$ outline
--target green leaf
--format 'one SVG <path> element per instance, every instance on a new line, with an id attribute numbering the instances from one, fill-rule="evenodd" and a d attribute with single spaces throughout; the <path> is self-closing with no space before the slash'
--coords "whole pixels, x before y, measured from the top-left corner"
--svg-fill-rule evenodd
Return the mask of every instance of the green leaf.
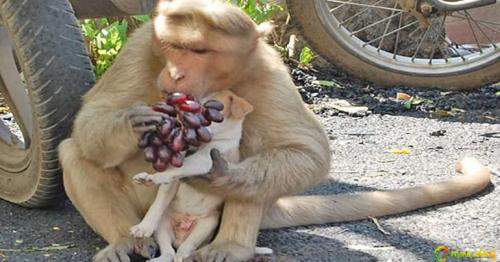
<path id="1" fill-rule="evenodd" d="M 299 63 L 301 64 L 299 65 L 307 65 L 311 63 L 316 57 L 312 50 L 308 47 L 306 46 L 301 50 Z"/>
<path id="2" fill-rule="evenodd" d="M 143 23 L 147 22 L 151 20 L 151 16 L 149 15 L 135 15 L 137 16 L 132 16 L 134 20 L 139 21 L 137 22 Z"/>
<path id="3" fill-rule="evenodd" d="M 496 96 L 500 96 L 500 90 L 496 92 Z"/>

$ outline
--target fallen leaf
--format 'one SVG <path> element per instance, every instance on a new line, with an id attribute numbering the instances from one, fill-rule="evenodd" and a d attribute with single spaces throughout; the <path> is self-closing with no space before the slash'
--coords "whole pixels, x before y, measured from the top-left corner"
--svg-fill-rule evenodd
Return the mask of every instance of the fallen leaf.
<path id="1" fill-rule="evenodd" d="M 340 85 L 333 81 L 323 80 L 315 80 L 311 82 L 314 83 L 312 84 L 324 86 L 327 87 L 340 87 Z"/>
<path id="2" fill-rule="evenodd" d="M 400 149 L 395 149 L 389 150 L 390 153 L 395 154 L 401 154 L 406 155 L 410 154 L 410 149 L 408 148 L 404 148 Z"/>
<path id="3" fill-rule="evenodd" d="M 399 100 L 404 100 L 402 101 L 410 100 L 412 96 L 406 93 L 400 92 L 399 91 L 396 95 L 396 98 Z"/>
<path id="4" fill-rule="evenodd" d="M 61 230 L 58 226 L 54 226 L 53 228 L 52 226 L 52 230 L 55 231 L 60 231 Z"/>
<path id="5" fill-rule="evenodd" d="M 500 91 L 497 91 L 496 94 L 498 96 L 500 96 Z"/>
<path id="6" fill-rule="evenodd" d="M 15 240 L 15 243 L 20 244 L 24 242 L 23 240 Z"/>
<path id="7" fill-rule="evenodd" d="M 4 114 L 5 113 L 10 112 L 10 111 L 9 107 L 0 106 L 0 114 Z"/>
<path id="8" fill-rule="evenodd" d="M 437 109 L 430 114 L 441 117 L 447 117 L 454 116 L 454 112 L 453 114 L 452 112 L 440 109 Z"/>

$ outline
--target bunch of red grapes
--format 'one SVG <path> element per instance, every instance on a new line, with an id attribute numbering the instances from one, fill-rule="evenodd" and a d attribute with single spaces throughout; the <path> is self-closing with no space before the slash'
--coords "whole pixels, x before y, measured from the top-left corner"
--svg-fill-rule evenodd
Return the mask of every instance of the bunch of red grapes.
<path id="1" fill-rule="evenodd" d="M 143 149 L 145 160 L 152 163 L 155 170 L 159 172 L 165 171 L 169 165 L 176 167 L 181 167 L 184 159 L 185 151 L 190 150 L 194 150 L 203 143 L 211 142 L 211 135 L 207 127 L 213 122 L 222 122 L 224 119 L 222 112 L 224 106 L 221 102 L 214 100 L 209 100 L 202 105 L 193 96 L 178 92 L 168 94 L 165 100 L 152 106 L 153 110 L 167 114 L 169 116 L 162 118 L 161 122 L 154 124 L 158 127 L 153 131 L 146 132 L 140 140 L 138 146 Z"/>

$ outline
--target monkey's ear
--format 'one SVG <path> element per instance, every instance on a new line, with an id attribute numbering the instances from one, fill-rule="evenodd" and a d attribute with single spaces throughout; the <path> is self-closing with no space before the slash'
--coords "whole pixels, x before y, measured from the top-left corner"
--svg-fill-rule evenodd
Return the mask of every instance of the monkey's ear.
<path id="1" fill-rule="evenodd" d="M 258 36 L 261 38 L 265 38 L 266 37 L 271 33 L 274 28 L 274 26 L 272 23 L 268 22 L 264 22 L 260 24 L 257 27 Z"/>
<path id="2" fill-rule="evenodd" d="M 244 117 L 253 111 L 253 106 L 244 99 L 240 97 L 231 95 L 230 98 L 231 103 L 230 107 L 231 115 L 236 118 L 239 119 Z"/>

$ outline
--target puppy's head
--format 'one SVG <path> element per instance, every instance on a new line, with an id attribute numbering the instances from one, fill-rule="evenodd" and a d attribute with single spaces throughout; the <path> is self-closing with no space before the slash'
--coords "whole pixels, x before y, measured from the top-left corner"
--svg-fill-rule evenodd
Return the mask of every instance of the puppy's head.
<path id="1" fill-rule="evenodd" d="M 227 90 L 223 90 L 215 93 L 209 97 L 212 99 L 217 100 L 224 104 L 223 114 L 225 119 L 229 119 L 240 120 L 244 119 L 244 117 L 253 111 L 253 106 L 244 99 L 238 96 L 231 91 Z"/>

